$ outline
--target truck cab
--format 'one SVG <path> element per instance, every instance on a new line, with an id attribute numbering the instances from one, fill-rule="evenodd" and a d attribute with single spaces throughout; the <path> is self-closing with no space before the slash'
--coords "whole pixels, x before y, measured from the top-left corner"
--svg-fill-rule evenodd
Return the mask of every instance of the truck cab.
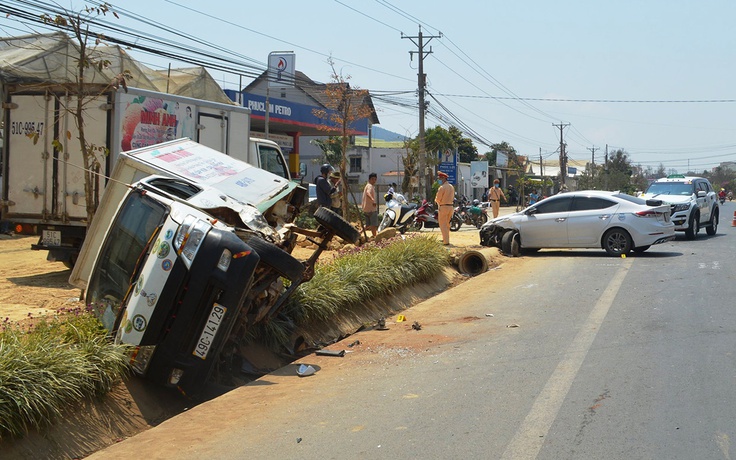
<path id="1" fill-rule="evenodd" d="M 70 277 L 70 283 L 86 290 L 86 301 L 117 343 L 131 345 L 131 364 L 138 375 L 164 385 L 176 387 L 188 395 L 195 395 L 202 390 L 216 363 L 229 359 L 225 350 L 238 350 L 251 325 L 277 315 L 286 298 L 302 283 L 309 280 L 319 254 L 335 234 L 354 244 L 360 239 L 357 230 L 332 211 L 322 208 L 314 214 L 322 229 L 315 231 L 300 229 L 293 224 L 307 190 L 285 178 L 230 157 L 186 138 L 121 154 Z M 319 247 L 308 261 L 302 262 L 291 256 L 297 232 L 316 239 Z"/>

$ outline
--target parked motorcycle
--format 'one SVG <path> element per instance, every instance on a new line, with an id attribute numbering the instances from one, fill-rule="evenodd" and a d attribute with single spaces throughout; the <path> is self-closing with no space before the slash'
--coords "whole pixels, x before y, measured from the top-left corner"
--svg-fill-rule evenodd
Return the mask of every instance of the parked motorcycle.
<path id="1" fill-rule="evenodd" d="M 456 215 L 459 224 L 456 223 L 456 229 L 453 229 L 453 223 L 451 220 L 451 231 L 457 231 L 462 224 L 472 225 L 479 229 L 488 219 L 486 209 L 481 207 L 479 200 L 475 199 L 471 204 L 466 201 L 461 201 L 460 205 L 456 207 L 453 218 L 454 220 Z"/>
<path id="2" fill-rule="evenodd" d="M 414 219 L 417 209 L 417 205 L 408 203 L 404 196 L 398 193 L 388 193 L 384 195 L 387 208 L 383 214 L 383 218 L 378 228 L 379 232 L 389 227 L 396 227 L 402 235 L 408 227 L 414 223 Z"/>
<path id="3" fill-rule="evenodd" d="M 423 228 L 439 228 L 438 216 L 438 212 L 430 202 L 425 199 L 417 209 L 415 215 L 414 221 L 412 225 L 417 232 Z"/>

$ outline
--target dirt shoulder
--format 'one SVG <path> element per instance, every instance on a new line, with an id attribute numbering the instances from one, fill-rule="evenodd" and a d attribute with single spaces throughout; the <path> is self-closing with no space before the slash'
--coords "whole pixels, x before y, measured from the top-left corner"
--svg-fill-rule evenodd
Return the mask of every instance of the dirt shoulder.
<path id="1" fill-rule="evenodd" d="M 0 440 L 0 457 L 5 458 L 32 459 L 41 458 L 80 458 L 146 430 L 188 409 L 187 402 L 167 392 L 144 386 L 136 379 L 131 379 L 102 401 L 89 401 L 72 410 L 58 423 L 41 433 L 30 433 L 21 440 Z M 0 318 L 6 322 L 27 321 L 55 312 L 84 307 L 79 298 L 81 291 L 68 283 L 70 271 L 61 264 L 46 262 L 46 252 L 30 250 L 31 245 L 37 241 L 36 237 L 3 236 L 0 240 L 0 307 Z M 467 279 L 452 268 L 438 280 L 425 286 L 417 286 L 385 302 L 394 303 L 395 310 L 399 311 L 414 305 Z M 477 230 L 469 228 L 451 234 L 451 252 L 459 254 L 469 249 L 480 249 Z M 304 260 L 313 252 L 309 249 L 297 248 L 293 255 Z M 495 252 L 493 265 L 499 264 L 506 258 Z M 335 257 L 337 251 L 327 251 L 322 258 Z M 424 233 L 440 238 L 439 230 Z"/>

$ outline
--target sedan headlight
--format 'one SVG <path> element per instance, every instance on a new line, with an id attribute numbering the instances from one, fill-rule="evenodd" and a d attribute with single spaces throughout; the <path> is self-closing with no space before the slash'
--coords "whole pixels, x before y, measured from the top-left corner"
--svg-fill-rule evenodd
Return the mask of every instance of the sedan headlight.
<path id="1" fill-rule="evenodd" d="M 212 227 L 209 222 L 199 219 L 189 214 L 178 229 L 173 242 L 178 254 L 182 259 L 187 267 L 190 268 L 193 260 L 206 235 Z"/>

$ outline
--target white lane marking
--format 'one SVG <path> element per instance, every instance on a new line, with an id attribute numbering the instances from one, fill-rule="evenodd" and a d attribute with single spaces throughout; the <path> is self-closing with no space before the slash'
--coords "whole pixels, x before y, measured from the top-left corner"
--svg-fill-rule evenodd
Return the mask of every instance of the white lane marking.
<path id="1" fill-rule="evenodd" d="M 502 459 L 532 459 L 536 458 L 570 388 L 610 308 L 633 262 L 629 260 L 625 260 L 597 302 L 583 326 L 578 333 L 535 401 L 530 411 L 503 453 Z"/>

